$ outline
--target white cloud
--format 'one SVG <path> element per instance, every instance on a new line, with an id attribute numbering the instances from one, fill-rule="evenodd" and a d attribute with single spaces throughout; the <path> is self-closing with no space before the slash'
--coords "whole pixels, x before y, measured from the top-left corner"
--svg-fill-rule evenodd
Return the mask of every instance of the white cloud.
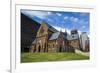
<path id="1" fill-rule="evenodd" d="M 80 20 L 79 23 L 79 24 L 83 25 L 84 24 L 84 20 Z"/>
<path id="2" fill-rule="evenodd" d="M 83 25 L 82 28 L 83 29 L 87 27 Z"/>
<path id="3" fill-rule="evenodd" d="M 89 22 L 84 20 L 85 19 L 80 19 L 75 17 L 71 17 L 69 18 L 72 23 L 73 21 L 73 24 L 77 24 L 76 23 L 81 25 L 85 25 L 89 24 Z M 85 28 L 85 26 L 82 27 Z"/>
<path id="4" fill-rule="evenodd" d="M 70 21 L 74 22 L 78 22 L 80 20 L 78 18 L 74 17 L 70 17 Z"/>
<path id="5" fill-rule="evenodd" d="M 74 22 L 78 22 L 78 18 L 74 18 L 73 22 L 74 20 Z"/>
<path id="6" fill-rule="evenodd" d="M 62 14 L 60 13 L 55 13 L 59 16 L 62 16 Z"/>
<path id="7" fill-rule="evenodd" d="M 70 20 L 73 20 L 74 18 L 75 17 L 70 17 Z"/>
<path id="8" fill-rule="evenodd" d="M 82 33 L 82 31 L 78 30 L 78 34 L 81 35 Z"/>
<path id="9" fill-rule="evenodd" d="M 68 18 L 68 16 L 66 16 L 65 15 L 64 20 L 67 20 Z"/>
<path id="10" fill-rule="evenodd" d="M 47 12 L 48 15 L 51 15 L 53 13 L 51 12 Z"/>
<path id="11" fill-rule="evenodd" d="M 49 14 L 48 13 L 40 11 L 28 11 L 25 10 L 21 11 L 22 13 L 27 15 L 31 17 L 37 16 L 38 17 L 42 19 L 47 18 L 45 17 Z"/>
<path id="12" fill-rule="evenodd" d="M 50 22 L 54 21 L 53 20 L 49 18 L 47 20 Z"/>
<path id="13" fill-rule="evenodd" d="M 66 28 L 62 28 L 57 26 L 52 26 L 59 31 L 65 32 L 66 29 L 67 33 L 71 34 L 70 33 L 70 30 Z"/>
<path id="14" fill-rule="evenodd" d="M 81 25 L 86 25 L 90 23 L 87 21 L 81 20 L 80 19 L 78 23 Z"/>

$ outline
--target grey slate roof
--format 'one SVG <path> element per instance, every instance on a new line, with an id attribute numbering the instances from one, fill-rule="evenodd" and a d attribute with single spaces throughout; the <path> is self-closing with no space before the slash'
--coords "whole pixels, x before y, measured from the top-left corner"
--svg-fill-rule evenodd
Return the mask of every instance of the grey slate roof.
<path id="1" fill-rule="evenodd" d="M 79 35 L 78 34 L 75 34 L 71 35 L 67 35 L 67 39 L 70 40 L 74 40 L 79 38 Z"/>
<path id="2" fill-rule="evenodd" d="M 58 38 L 60 34 L 60 32 L 55 32 L 57 33 L 53 33 L 49 39 L 49 40 L 53 40 Z"/>
<path id="3" fill-rule="evenodd" d="M 67 34 L 66 38 L 67 40 L 71 40 L 71 38 L 72 40 L 71 35 Z"/>
<path id="4" fill-rule="evenodd" d="M 79 38 L 79 35 L 77 34 L 69 35 L 71 34 L 65 33 L 67 34 L 63 33 L 64 37 L 64 39 L 70 40 L 74 40 Z M 49 40 L 53 40 L 58 38 L 60 34 L 60 32 L 55 32 L 57 33 L 53 33 L 49 39 Z"/>
<path id="5" fill-rule="evenodd" d="M 56 29 L 47 23 L 46 23 L 48 27 L 49 30 L 53 32 L 58 32 Z"/>

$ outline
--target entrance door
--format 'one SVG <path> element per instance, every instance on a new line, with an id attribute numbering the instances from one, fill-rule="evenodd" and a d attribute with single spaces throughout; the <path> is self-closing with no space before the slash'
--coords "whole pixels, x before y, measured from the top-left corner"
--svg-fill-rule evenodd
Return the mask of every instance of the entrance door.
<path id="1" fill-rule="evenodd" d="M 62 52 L 62 46 L 60 46 L 59 51 L 60 52 Z"/>

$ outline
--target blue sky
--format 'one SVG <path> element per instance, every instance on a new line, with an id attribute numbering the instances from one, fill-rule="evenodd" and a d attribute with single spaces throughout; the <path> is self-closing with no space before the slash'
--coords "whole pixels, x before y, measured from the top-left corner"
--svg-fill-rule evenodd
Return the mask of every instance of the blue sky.
<path id="1" fill-rule="evenodd" d="M 27 10 L 21 10 L 21 14 L 22 13 L 31 18 L 32 19 L 33 19 L 40 23 L 44 21 L 48 23 L 48 24 L 52 26 L 58 30 L 62 30 L 63 31 L 67 30 L 67 32 L 70 32 L 70 30 L 75 29 L 76 29 L 80 32 L 79 33 L 83 32 L 87 32 L 88 36 L 89 34 L 89 27 L 90 27 L 89 23 L 90 19 L 89 20 L 90 14 L 89 13 L 83 12 L 67 12 L 53 11 L 41 11 Z"/>

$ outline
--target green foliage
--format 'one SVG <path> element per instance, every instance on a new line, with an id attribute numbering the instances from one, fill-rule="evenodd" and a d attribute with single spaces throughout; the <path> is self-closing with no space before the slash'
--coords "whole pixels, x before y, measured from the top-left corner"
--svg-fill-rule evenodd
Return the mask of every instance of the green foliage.
<path id="1" fill-rule="evenodd" d="M 73 53 L 22 53 L 21 56 L 21 63 L 34 62 L 41 62 L 54 61 L 63 61 L 76 60 L 89 60 L 89 57 L 77 54 Z"/>

